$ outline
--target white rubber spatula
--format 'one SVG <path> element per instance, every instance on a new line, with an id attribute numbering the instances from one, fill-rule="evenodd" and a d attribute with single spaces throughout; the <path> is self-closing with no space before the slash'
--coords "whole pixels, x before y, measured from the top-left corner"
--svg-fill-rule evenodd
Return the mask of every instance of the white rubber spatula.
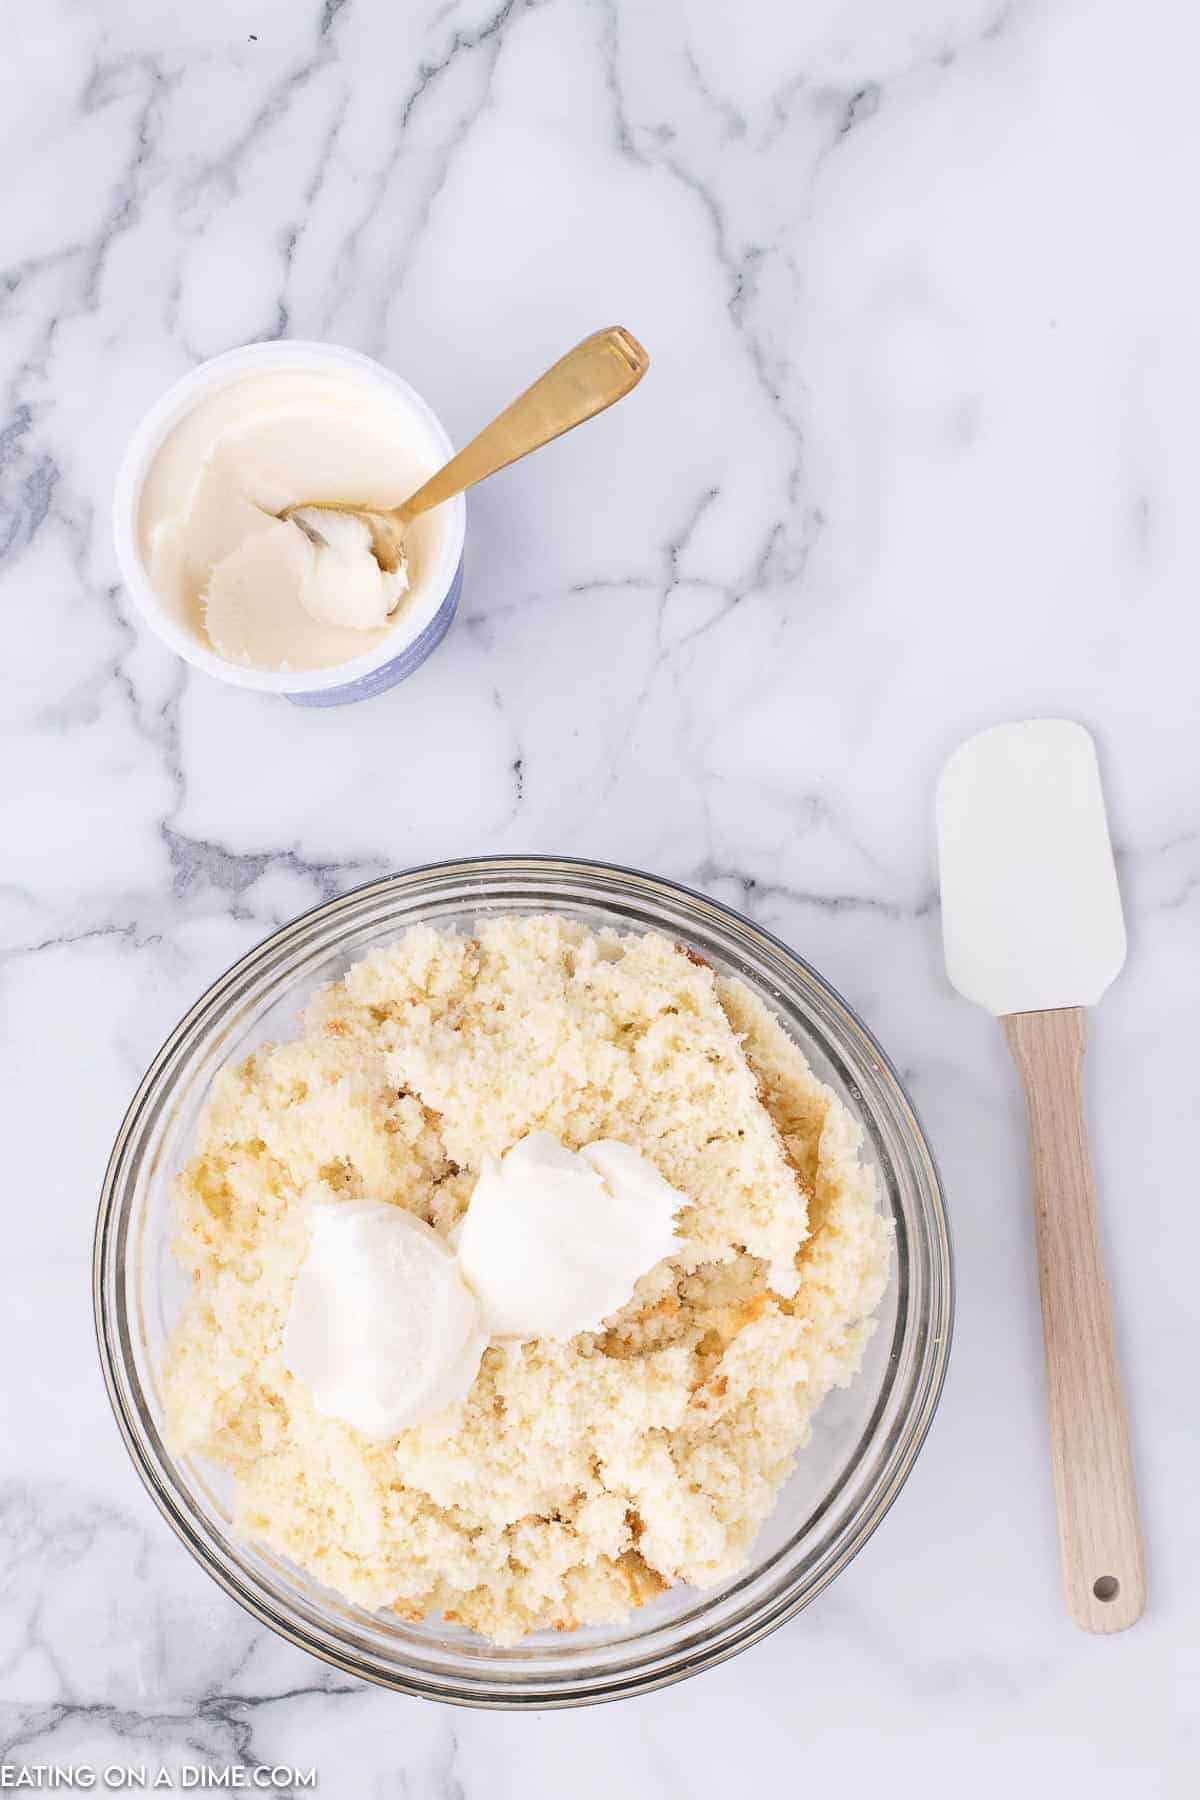
<path id="1" fill-rule="evenodd" d="M 971 738 L 949 759 L 937 790 L 937 817 L 945 955 L 948 976 L 961 993 L 1001 1018 L 1025 1088 L 1031 1143 L 1053 1463 L 1066 1598 L 1075 1623 L 1092 1632 L 1122 1631 L 1140 1617 L 1145 1597 L 1141 1537 L 1106 1279 L 1098 1236 L 1082 1091 L 1085 1008 L 1096 1004 L 1124 964 L 1126 939 L 1095 749 L 1090 735 L 1077 723 L 1050 719 L 1003 725 Z"/>

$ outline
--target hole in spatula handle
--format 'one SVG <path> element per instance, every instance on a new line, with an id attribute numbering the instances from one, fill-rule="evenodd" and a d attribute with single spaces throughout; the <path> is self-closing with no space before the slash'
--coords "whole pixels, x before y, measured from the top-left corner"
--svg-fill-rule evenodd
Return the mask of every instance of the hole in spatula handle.
<path id="1" fill-rule="evenodd" d="M 1099 1577 L 1094 1583 L 1092 1591 L 1097 1600 L 1104 1602 L 1111 1602 L 1116 1598 L 1120 1590 L 1120 1584 L 1116 1577 L 1109 1575 Z"/>

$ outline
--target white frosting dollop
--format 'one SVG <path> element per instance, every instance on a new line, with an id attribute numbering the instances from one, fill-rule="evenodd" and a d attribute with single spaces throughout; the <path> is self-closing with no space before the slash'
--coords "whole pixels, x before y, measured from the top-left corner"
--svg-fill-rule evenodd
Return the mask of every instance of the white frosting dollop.
<path id="1" fill-rule="evenodd" d="M 409 585 L 406 562 L 390 573 L 382 570 L 374 555 L 370 529 L 361 518 L 319 507 L 305 507 L 291 516 L 295 525 L 304 528 L 310 539 L 311 558 L 299 595 L 302 606 L 315 619 L 326 624 L 361 631 L 384 628 Z"/>
<path id="2" fill-rule="evenodd" d="M 595 1328 L 629 1301 L 637 1280 L 677 1248 L 674 1215 L 686 1201 L 635 1148 L 614 1140 L 599 1140 L 574 1153 L 548 1132 L 538 1131 L 517 1142 L 500 1160 L 486 1159 L 458 1235 L 458 1255 L 464 1276 L 479 1300 L 487 1329 L 495 1337 L 566 1339 Z"/>
<path id="3" fill-rule="evenodd" d="M 294 1288 L 283 1343 L 283 1358 L 290 1372 L 308 1388 L 318 1411 L 346 1422 L 371 1438 L 386 1438 L 433 1417 L 469 1393 L 488 1339 L 477 1301 L 465 1283 L 450 1247 L 431 1227 L 401 1207 L 370 1200 L 316 1203 L 311 1207 L 311 1240 Z"/>

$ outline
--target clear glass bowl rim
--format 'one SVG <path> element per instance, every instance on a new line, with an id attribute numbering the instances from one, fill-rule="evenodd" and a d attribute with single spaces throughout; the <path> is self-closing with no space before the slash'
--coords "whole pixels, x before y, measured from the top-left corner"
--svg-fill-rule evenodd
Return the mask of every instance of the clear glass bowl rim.
<path id="1" fill-rule="evenodd" d="M 892 1062 L 852 1008 L 815 969 L 779 938 L 735 909 L 686 885 L 622 865 L 575 857 L 509 854 L 436 861 L 377 878 L 306 911 L 253 946 L 208 987 L 171 1032 L 139 1083 L 118 1132 L 103 1181 L 94 1236 L 93 1301 L 98 1351 L 109 1399 L 128 1452 L 143 1483 L 175 1534 L 218 1585 L 263 1625 L 339 1670 L 413 1696 L 494 1709 L 565 1707 L 611 1700 L 668 1686 L 744 1650 L 786 1622 L 816 1598 L 859 1552 L 894 1502 L 928 1433 L 942 1391 L 952 1338 L 954 1307 L 953 1255 L 941 1179 L 919 1119 Z M 464 888 L 463 908 L 554 902 L 566 908 L 633 900 L 649 910 L 639 917 L 645 929 L 659 928 L 655 905 L 672 904 L 726 941 L 739 942 L 822 1015 L 833 1046 L 847 1046 L 875 1082 L 874 1103 L 884 1101 L 913 1161 L 921 1217 L 927 1314 L 914 1322 L 921 1339 L 904 1407 L 872 1475 L 865 1499 L 828 1546 L 815 1572 L 792 1582 L 707 1644 L 689 1637 L 675 1652 L 656 1655 L 649 1666 L 593 1681 L 586 1673 L 516 1687 L 476 1675 L 459 1686 L 346 1655 L 252 1587 L 192 1526 L 160 1472 L 149 1441 L 142 1391 L 124 1341 L 128 1326 L 122 1291 L 124 1230 L 133 1193 L 129 1158 L 147 1115 L 169 1095 L 174 1072 L 214 1025 L 243 983 L 340 920 L 346 928 L 385 895 L 418 902 L 441 887 Z M 893 1345 L 914 1329 L 903 1243 L 899 1246 L 901 1294 Z M 489 891 L 504 882 L 520 884 L 513 893 Z"/>

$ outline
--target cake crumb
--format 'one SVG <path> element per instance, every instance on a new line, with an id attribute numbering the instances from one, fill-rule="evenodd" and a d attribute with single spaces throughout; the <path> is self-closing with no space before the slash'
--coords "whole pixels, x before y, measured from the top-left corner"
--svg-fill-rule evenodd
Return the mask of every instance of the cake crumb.
<path id="1" fill-rule="evenodd" d="M 825 1395 L 857 1372 L 888 1277 L 890 1240 L 856 1122 L 758 998 L 661 935 L 595 932 L 556 915 L 489 919 L 472 935 L 415 926 L 314 997 L 295 1040 L 267 1047 L 216 1077 L 192 1160 L 179 1178 L 176 1253 L 192 1285 L 169 1345 L 164 1374 L 171 1448 L 211 1458 L 237 1478 L 236 1524 L 356 1603 L 416 1622 L 434 1612 L 505 1645 L 538 1630 L 617 1621 L 679 1581 L 709 1588 L 742 1567 Z M 533 1130 L 549 1130 L 574 1150 L 602 1136 L 633 1144 L 688 1201 L 678 1218 L 679 1252 L 642 1277 L 629 1303 L 593 1334 L 489 1347 L 469 1396 L 436 1419 L 381 1442 L 321 1413 L 282 1362 L 281 1341 L 314 1198 L 367 1197 L 410 1209 L 446 1236 L 465 1212 L 481 1164 Z"/>

